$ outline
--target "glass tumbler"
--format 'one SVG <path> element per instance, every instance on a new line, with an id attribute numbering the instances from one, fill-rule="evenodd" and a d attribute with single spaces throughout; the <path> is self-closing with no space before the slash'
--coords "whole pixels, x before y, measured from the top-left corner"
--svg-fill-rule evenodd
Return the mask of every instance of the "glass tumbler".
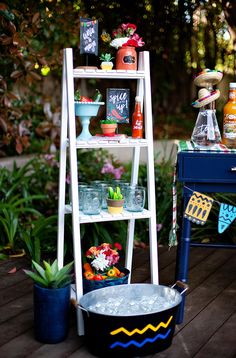
<path id="1" fill-rule="evenodd" d="M 85 183 L 79 183 L 78 186 L 79 202 L 79 210 L 82 210 L 83 206 L 83 189 L 87 188 L 88 186 L 89 188 L 89 185 Z"/>
<path id="2" fill-rule="evenodd" d="M 102 192 L 100 188 L 94 187 L 86 187 L 88 188 L 83 188 L 82 193 L 82 210 L 84 214 L 89 215 L 95 215 L 100 213 L 101 212 L 102 202 Z"/>
<path id="3" fill-rule="evenodd" d="M 107 209 L 107 201 L 106 201 L 108 193 L 108 187 L 110 186 L 108 182 L 101 182 L 96 184 L 95 183 L 95 187 L 96 187 L 100 189 L 101 189 L 102 193 L 102 209 Z"/>
<path id="4" fill-rule="evenodd" d="M 124 203 L 124 208 L 126 208 L 126 197 L 127 193 L 126 195 L 127 188 L 131 187 L 130 186 L 130 183 L 126 182 L 121 182 L 119 186 L 120 186 L 121 194 L 123 195 Z"/>
<path id="5" fill-rule="evenodd" d="M 126 209 L 127 211 L 136 212 L 142 212 L 145 204 L 145 199 L 146 195 L 145 188 L 140 186 L 128 186 L 126 190 Z"/>
<path id="6" fill-rule="evenodd" d="M 82 200 L 80 192 L 82 188 L 86 187 L 89 185 L 85 182 L 78 182 L 78 186 L 79 200 L 79 209 L 82 210 Z M 69 197 L 70 205 L 72 205 L 72 200 L 71 185 L 69 187 Z"/>

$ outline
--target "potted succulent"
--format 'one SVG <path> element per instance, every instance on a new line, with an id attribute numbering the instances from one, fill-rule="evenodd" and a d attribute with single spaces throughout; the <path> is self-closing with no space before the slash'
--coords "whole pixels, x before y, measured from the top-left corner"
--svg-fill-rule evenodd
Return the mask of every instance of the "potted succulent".
<path id="1" fill-rule="evenodd" d="M 115 191 L 112 187 L 109 187 L 108 190 L 108 196 L 107 200 L 108 212 L 111 214 L 120 214 L 123 210 L 124 202 L 123 195 L 122 195 L 119 187 L 116 187 Z"/>
<path id="2" fill-rule="evenodd" d="M 108 136 L 110 137 L 115 135 L 115 133 L 117 126 L 117 121 L 114 119 L 108 116 L 105 120 L 101 120 L 100 122 L 102 131 L 104 136 Z"/>
<path id="3" fill-rule="evenodd" d="M 101 66 L 102 70 L 112 70 L 113 66 L 113 62 L 111 60 L 115 57 L 112 57 L 110 53 L 102 53 L 100 57 L 101 62 Z"/>
<path id="4" fill-rule="evenodd" d="M 69 263 L 59 270 L 57 259 L 51 265 L 47 262 L 43 261 L 44 267 L 32 260 L 32 264 L 35 270 L 34 271 L 24 270 L 24 271 L 34 282 L 34 324 L 35 338 L 39 341 L 45 343 L 57 343 L 63 341 L 66 337 L 68 332 L 69 326 L 70 293 L 70 284 L 72 280 L 72 276 L 70 272 L 73 266 L 73 262 Z"/>
<path id="5" fill-rule="evenodd" d="M 122 248 L 121 244 L 117 243 L 112 244 L 108 243 L 103 243 L 99 245 L 90 247 L 86 252 L 84 260 L 83 269 L 84 270 L 83 275 L 83 286 L 84 294 L 90 291 L 105 287 L 117 285 L 124 284 L 128 283 L 129 270 L 120 267 L 119 264 L 120 257 L 119 252 Z"/>

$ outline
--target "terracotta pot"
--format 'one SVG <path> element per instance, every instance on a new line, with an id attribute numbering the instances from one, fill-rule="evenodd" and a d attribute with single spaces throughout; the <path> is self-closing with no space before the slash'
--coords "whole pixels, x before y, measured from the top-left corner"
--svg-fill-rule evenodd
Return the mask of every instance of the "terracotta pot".
<path id="1" fill-rule="evenodd" d="M 119 214 L 123 211 L 124 199 L 120 200 L 107 199 L 108 212 L 111 214 Z"/>
<path id="2" fill-rule="evenodd" d="M 137 70 L 137 55 L 135 47 L 128 46 L 124 46 L 124 47 L 119 48 L 116 54 L 116 69 L 119 70 L 119 69 L 126 70 Z"/>
<path id="3" fill-rule="evenodd" d="M 117 127 L 117 124 L 113 123 L 115 124 L 101 124 L 101 128 L 104 135 L 107 136 L 113 136 L 115 135 L 115 131 Z"/>

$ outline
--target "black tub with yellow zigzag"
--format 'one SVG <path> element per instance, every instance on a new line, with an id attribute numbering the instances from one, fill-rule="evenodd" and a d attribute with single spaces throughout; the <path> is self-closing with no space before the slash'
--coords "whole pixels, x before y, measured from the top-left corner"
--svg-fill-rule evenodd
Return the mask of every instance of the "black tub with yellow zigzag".
<path id="1" fill-rule="evenodd" d="M 90 292 L 84 295 L 79 302 L 79 306 L 82 310 L 85 324 L 85 342 L 90 352 L 96 356 L 101 357 L 118 358 L 143 356 L 156 353 L 168 348 L 171 344 L 175 328 L 175 324 L 177 311 L 182 299 L 180 293 L 176 290 L 166 286 L 150 284 L 130 284 L 104 288 Z M 115 310 L 114 313 L 105 310 L 105 313 L 100 313 L 95 307 L 97 303 L 101 303 L 105 305 L 109 298 L 125 297 L 129 300 L 134 300 L 138 297 L 149 296 L 157 295 L 164 298 L 167 304 L 166 309 L 159 311 L 144 313 L 135 312 L 135 314 L 130 313 L 128 309 L 121 315 L 116 315 Z"/>

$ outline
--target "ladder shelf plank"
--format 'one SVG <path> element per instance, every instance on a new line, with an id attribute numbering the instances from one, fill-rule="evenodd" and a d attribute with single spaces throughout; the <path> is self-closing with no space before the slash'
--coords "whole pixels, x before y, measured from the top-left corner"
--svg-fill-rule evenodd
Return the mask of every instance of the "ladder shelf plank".
<path id="1" fill-rule="evenodd" d="M 102 140 L 99 136 L 96 140 L 96 136 L 93 136 L 92 139 L 84 141 L 80 140 L 76 140 L 76 148 L 79 149 L 85 148 L 89 149 L 104 148 L 119 148 L 123 147 L 124 148 L 128 147 L 132 148 L 137 147 L 147 147 L 149 142 L 145 139 L 134 139 L 131 137 L 125 138 L 118 141 L 111 138 L 103 139 Z M 67 139 L 67 146 L 69 146 L 69 139 Z"/>
<path id="2" fill-rule="evenodd" d="M 113 215 L 109 214 L 106 210 L 102 210 L 100 214 L 101 215 L 86 215 L 81 212 L 79 214 L 80 223 L 82 224 L 89 223 L 97 222 L 114 221 L 124 220 L 139 219 L 146 219 L 151 217 L 151 212 L 145 209 L 141 212 L 130 212 L 125 210 L 120 214 Z M 70 204 L 66 204 L 68 205 L 65 205 L 65 214 L 71 214 L 72 212 L 72 208 Z"/>
<path id="3" fill-rule="evenodd" d="M 96 69 L 75 69 L 74 68 L 73 73 L 74 78 L 95 78 L 93 77 L 99 78 L 110 79 L 108 78 L 117 79 L 144 79 L 145 77 L 145 73 L 144 71 L 124 70 L 112 70 L 108 71 L 99 69 L 95 70 Z"/>

